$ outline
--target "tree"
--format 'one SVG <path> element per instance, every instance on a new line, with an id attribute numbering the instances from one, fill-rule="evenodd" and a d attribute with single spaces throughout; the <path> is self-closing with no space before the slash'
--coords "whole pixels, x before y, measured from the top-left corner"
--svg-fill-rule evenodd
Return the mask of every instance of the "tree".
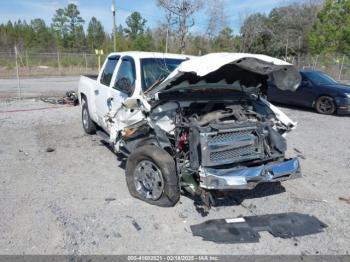
<path id="1" fill-rule="evenodd" d="M 255 13 L 247 16 L 242 25 L 240 30 L 241 36 L 241 51 L 245 52 L 262 53 L 268 54 L 274 56 L 285 56 L 290 54 L 294 55 L 308 52 L 308 44 L 307 37 L 314 23 L 319 5 L 310 1 L 309 3 L 299 4 L 293 4 L 281 7 L 275 8 L 267 15 L 259 13 Z"/>
<path id="2" fill-rule="evenodd" d="M 44 20 L 42 19 L 37 19 L 39 18 L 31 20 L 30 27 L 31 28 L 26 30 L 28 35 L 25 39 L 26 39 L 26 47 L 33 48 L 40 50 L 47 50 L 53 47 L 54 45 L 54 41 L 52 32 L 46 25 Z"/>
<path id="3" fill-rule="evenodd" d="M 153 40 L 152 35 L 150 30 L 148 29 L 145 33 L 141 34 L 140 34 L 134 39 L 133 44 L 134 49 L 142 51 L 153 51 Z"/>
<path id="4" fill-rule="evenodd" d="M 268 27 L 271 38 L 267 46 L 268 52 L 272 55 L 290 55 L 288 54 L 297 55 L 304 54 L 309 52 L 308 35 L 316 19 L 317 14 L 320 5 L 316 2 L 309 1 L 311 2 L 300 4 L 293 4 L 283 7 L 273 9 L 268 16 Z"/>
<path id="5" fill-rule="evenodd" d="M 75 48 L 80 47 L 83 32 L 82 28 L 84 21 L 80 15 L 80 13 L 76 5 L 71 3 L 66 8 L 62 9 L 57 9 L 53 19 L 52 28 L 56 33 L 56 37 L 58 44 L 61 48 Z"/>
<path id="6" fill-rule="evenodd" d="M 105 38 L 105 34 L 104 29 L 100 21 L 99 21 L 94 17 L 93 16 L 89 23 L 87 31 L 87 39 L 89 47 L 89 48 L 93 50 L 97 48 L 101 48 L 102 44 L 103 45 Z"/>
<path id="7" fill-rule="evenodd" d="M 203 5 L 201 0 L 157 0 L 157 4 L 161 7 L 175 15 L 177 21 L 178 29 L 178 39 L 181 52 L 184 53 L 186 48 L 186 38 L 188 34 L 190 27 L 194 26 L 195 23 L 192 17 L 195 12 L 202 8 Z"/>
<path id="8" fill-rule="evenodd" d="M 146 22 L 147 24 L 147 20 L 143 18 L 139 12 L 133 12 L 128 18 L 127 16 L 126 22 L 127 28 L 124 29 L 125 33 L 132 39 L 134 39 L 138 36 L 144 33 Z"/>
<path id="9" fill-rule="evenodd" d="M 211 39 L 219 34 L 219 32 L 223 30 L 227 25 L 227 17 L 225 13 L 225 4 L 224 0 L 209 0 L 207 3 L 207 9 L 206 13 L 208 17 L 207 34 L 209 38 L 210 39 Z"/>
<path id="10" fill-rule="evenodd" d="M 322 53 L 329 52 L 334 53 L 336 52 L 341 53 L 350 54 L 350 0 L 337 0 L 339 1 L 326 0 L 325 4 L 319 13 L 318 12 L 316 23 L 315 23 L 309 36 L 309 42 L 312 52 L 317 54 Z"/>
<path id="11" fill-rule="evenodd" d="M 69 33 L 74 36 L 76 32 L 77 28 L 78 28 L 83 25 L 85 21 L 80 16 L 80 12 L 75 4 L 71 3 L 66 7 L 64 11 L 66 18 L 67 16 L 68 27 Z"/>
<path id="12" fill-rule="evenodd" d="M 220 32 L 218 36 L 214 39 L 213 44 L 213 49 L 216 51 L 223 51 L 230 52 L 234 51 L 235 47 L 233 32 L 231 28 L 227 27 L 220 31 Z"/>
<path id="13" fill-rule="evenodd" d="M 68 19 L 65 13 L 65 10 L 60 8 L 61 9 L 57 9 L 55 14 L 52 20 L 52 27 L 53 29 L 60 38 L 64 38 L 67 34 L 68 33 L 68 29 L 67 25 Z"/>

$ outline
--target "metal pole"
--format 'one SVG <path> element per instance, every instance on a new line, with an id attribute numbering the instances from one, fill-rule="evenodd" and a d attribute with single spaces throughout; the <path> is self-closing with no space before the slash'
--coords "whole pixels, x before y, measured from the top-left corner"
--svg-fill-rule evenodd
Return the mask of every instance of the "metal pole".
<path id="1" fill-rule="evenodd" d="M 117 50 L 116 45 L 116 7 L 115 0 L 113 0 L 112 5 L 113 22 L 113 30 L 114 46 L 114 52 L 118 51 Z"/>
<path id="2" fill-rule="evenodd" d="M 29 70 L 29 65 L 28 60 L 28 56 L 27 49 L 25 53 L 26 57 L 25 56 L 26 60 L 26 65 L 28 72 Z"/>
<path id="3" fill-rule="evenodd" d="M 285 52 L 285 61 L 287 61 L 288 51 L 288 37 L 287 40 Z"/>
<path id="4" fill-rule="evenodd" d="M 169 24 L 167 27 L 166 36 L 166 40 L 165 53 L 168 53 L 168 44 L 169 30 Z"/>
<path id="5" fill-rule="evenodd" d="M 18 58 L 18 51 L 16 46 L 14 47 L 15 51 L 16 67 L 17 83 L 17 87 L 18 91 L 19 99 L 21 99 L 21 89 L 20 84 L 19 69 L 17 58 Z"/>
<path id="6" fill-rule="evenodd" d="M 319 55 L 317 55 L 316 58 L 313 69 L 314 71 L 317 67 Z"/>
<path id="7" fill-rule="evenodd" d="M 344 63 L 345 57 L 346 56 L 343 56 L 341 65 L 338 79 L 341 80 L 341 77 Z"/>
<path id="8" fill-rule="evenodd" d="M 300 69 L 300 62 L 301 48 L 301 36 L 299 36 L 298 39 L 298 69 Z"/>
<path id="9" fill-rule="evenodd" d="M 59 51 L 57 51 L 57 58 L 58 68 L 59 74 L 61 77 L 62 72 L 61 71 L 60 56 Z"/>
<path id="10" fill-rule="evenodd" d="M 85 74 L 87 74 L 88 68 L 87 60 L 87 56 L 85 52 L 84 54 L 85 64 Z"/>

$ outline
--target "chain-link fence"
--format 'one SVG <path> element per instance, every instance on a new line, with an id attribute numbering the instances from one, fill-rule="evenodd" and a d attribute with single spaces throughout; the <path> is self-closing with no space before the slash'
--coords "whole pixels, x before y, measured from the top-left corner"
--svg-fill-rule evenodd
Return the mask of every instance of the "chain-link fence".
<path id="1" fill-rule="evenodd" d="M 68 76 L 86 74 L 96 74 L 98 71 L 98 58 L 95 54 L 89 53 L 54 52 L 41 53 L 30 51 L 20 51 L 17 55 L 17 62 L 19 74 L 20 77 L 41 76 Z M 300 69 L 307 69 L 320 70 L 327 73 L 337 80 L 346 81 L 344 82 L 350 81 L 350 57 L 343 55 L 320 55 L 318 56 L 302 56 L 288 57 L 288 62 L 292 63 Z M 0 52 L 0 77 L 16 77 L 17 73 L 16 59 L 16 55 L 15 51 L 7 52 Z M 107 55 L 101 56 L 101 62 L 102 64 Z"/>
<path id="2" fill-rule="evenodd" d="M 41 76 L 72 76 L 84 74 L 96 74 L 98 71 L 98 58 L 95 54 L 87 53 L 54 52 L 39 52 L 41 53 L 26 51 L 20 52 L 9 52 L 0 52 L 0 77 L 4 78 L 17 76 L 17 66 L 20 77 Z M 101 56 L 101 61 L 105 60 L 105 56 Z"/>
<path id="3" fill-rule="evenodd" d="M 331 76 L 335 79 L 340 81 L 349 82 L 350 80 L 350 57 L 343 55 L 317 55 L 315 56 L 288 57 L 288 62 L 292 63 L 300 69 L 307 69 L 323 71 Z"/>

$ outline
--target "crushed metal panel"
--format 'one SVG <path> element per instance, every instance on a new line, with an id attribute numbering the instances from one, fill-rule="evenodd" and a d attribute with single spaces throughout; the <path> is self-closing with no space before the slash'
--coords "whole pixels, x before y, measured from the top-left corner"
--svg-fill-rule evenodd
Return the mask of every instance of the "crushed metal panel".
<path id="1" fill-rule="evenodd" d="M 200 224 L 191 226 L 191 229 L 194 236 L 200 236 L 206 241 L 212 241 L 218 243 L 254 243 L 259 242 L 260 236 L 258 232 L 263 231 L 267 231 L 275 237 L 288 238 L 304 236 L 323 232 L 327 225 L 316 218 L 316 217 L 299 213 L 291 212 L 286 213 L 252 216 L 241 218 L 210 220 Z"/>
<path id="2" fill-rule="evenodd" d="M 290 213 L 285 213 L 270 215 L 255 216 L 247 217 L 246 220 L 249 225 L 256 230 L 261 231 L 267 231 L 273 235 L 274 237 L 287 238 L 304 236 L 319 233 L 324 231 L 323 229 L 328 226 L 313 216 L 297 213 L 292 212 Z"/>
<path id="3" fill-rule="evenodd" d="M 174 82 L 186 73 L 193 74 L 202 77 L 219 70 L 222 67 L 229 64 L 235 65 L 243 69 L 256 73 L 269 76 L 272 83 L 282 90 L 288 90 L 295 91 L 301 82 L 301 77 L 297 69 L 291 64 L 282 60 L 268 56 L 262 55 L 239 53 L 212 53 L 199 57 L 193 58 L 184 62 L 167 77 L 164 81 L 151 91 L 149 93 L 153 95 L 167 87 L 171 87 Z"/>
<path id="4" fill-rule="evenodd" d="M 231 222 L 224 219 L 219 219 L 215 220 L 209 220 L 201 224 L 195 225 L 190 226 L 194 236 L 198 236 L 202 237 L 206 241 L 212 241 L 218 243 L 255 243 L 259 242 L 260 236 L 258 233 L 245 222 Z"/>

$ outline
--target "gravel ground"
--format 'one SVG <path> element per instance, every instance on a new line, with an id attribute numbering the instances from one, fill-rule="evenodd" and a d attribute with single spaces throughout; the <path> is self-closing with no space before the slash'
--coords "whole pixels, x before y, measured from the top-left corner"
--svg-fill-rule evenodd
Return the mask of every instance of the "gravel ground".
<path id="1" fill-rule="evenodd" d="M 23 112 L 4 112 L 20 109 L 36 109 L 51 106 L 35 100 L 22 100 L 24 101 L 0 102 L 0 205 L 0 254 L 7 254 L 349 254 L 350 246 L 350 204 L 338 198 L 350 198 L 350 142 L 350 117 L 324 116 L 310 111 L 287 108 L 282 108 L 293 120 L 298 121 L 298 128 L 288 135 L 288 155 L 300 155 L 304 178 L 276 184 L 263 185 L 250 192 L 231 192 L 225 201 L 220 201 L 218 207 L 212 208 L 206 217 L 189 197 L 182 196 L 180 202 L 174 208 L 159 208 L 135 199 L 129 195 L 125 182 L 123 164 L 97 137 L 84 135 L 80 122 L 80 107 L 62 107 Z M 251 244 L 218 244 L 203 241 L 199 238 L 191 235 L 190 226 L 214 218 L 228 218 L 261 214 L 268 214 L 293 211 L 316 216 L 328 225 L 324 233 L 291 239 L 274 238 L 267 232 L 261 233 L 260 243 Z M 54 152 L 47 152 L 47 148 L 52 148 Z"/>

